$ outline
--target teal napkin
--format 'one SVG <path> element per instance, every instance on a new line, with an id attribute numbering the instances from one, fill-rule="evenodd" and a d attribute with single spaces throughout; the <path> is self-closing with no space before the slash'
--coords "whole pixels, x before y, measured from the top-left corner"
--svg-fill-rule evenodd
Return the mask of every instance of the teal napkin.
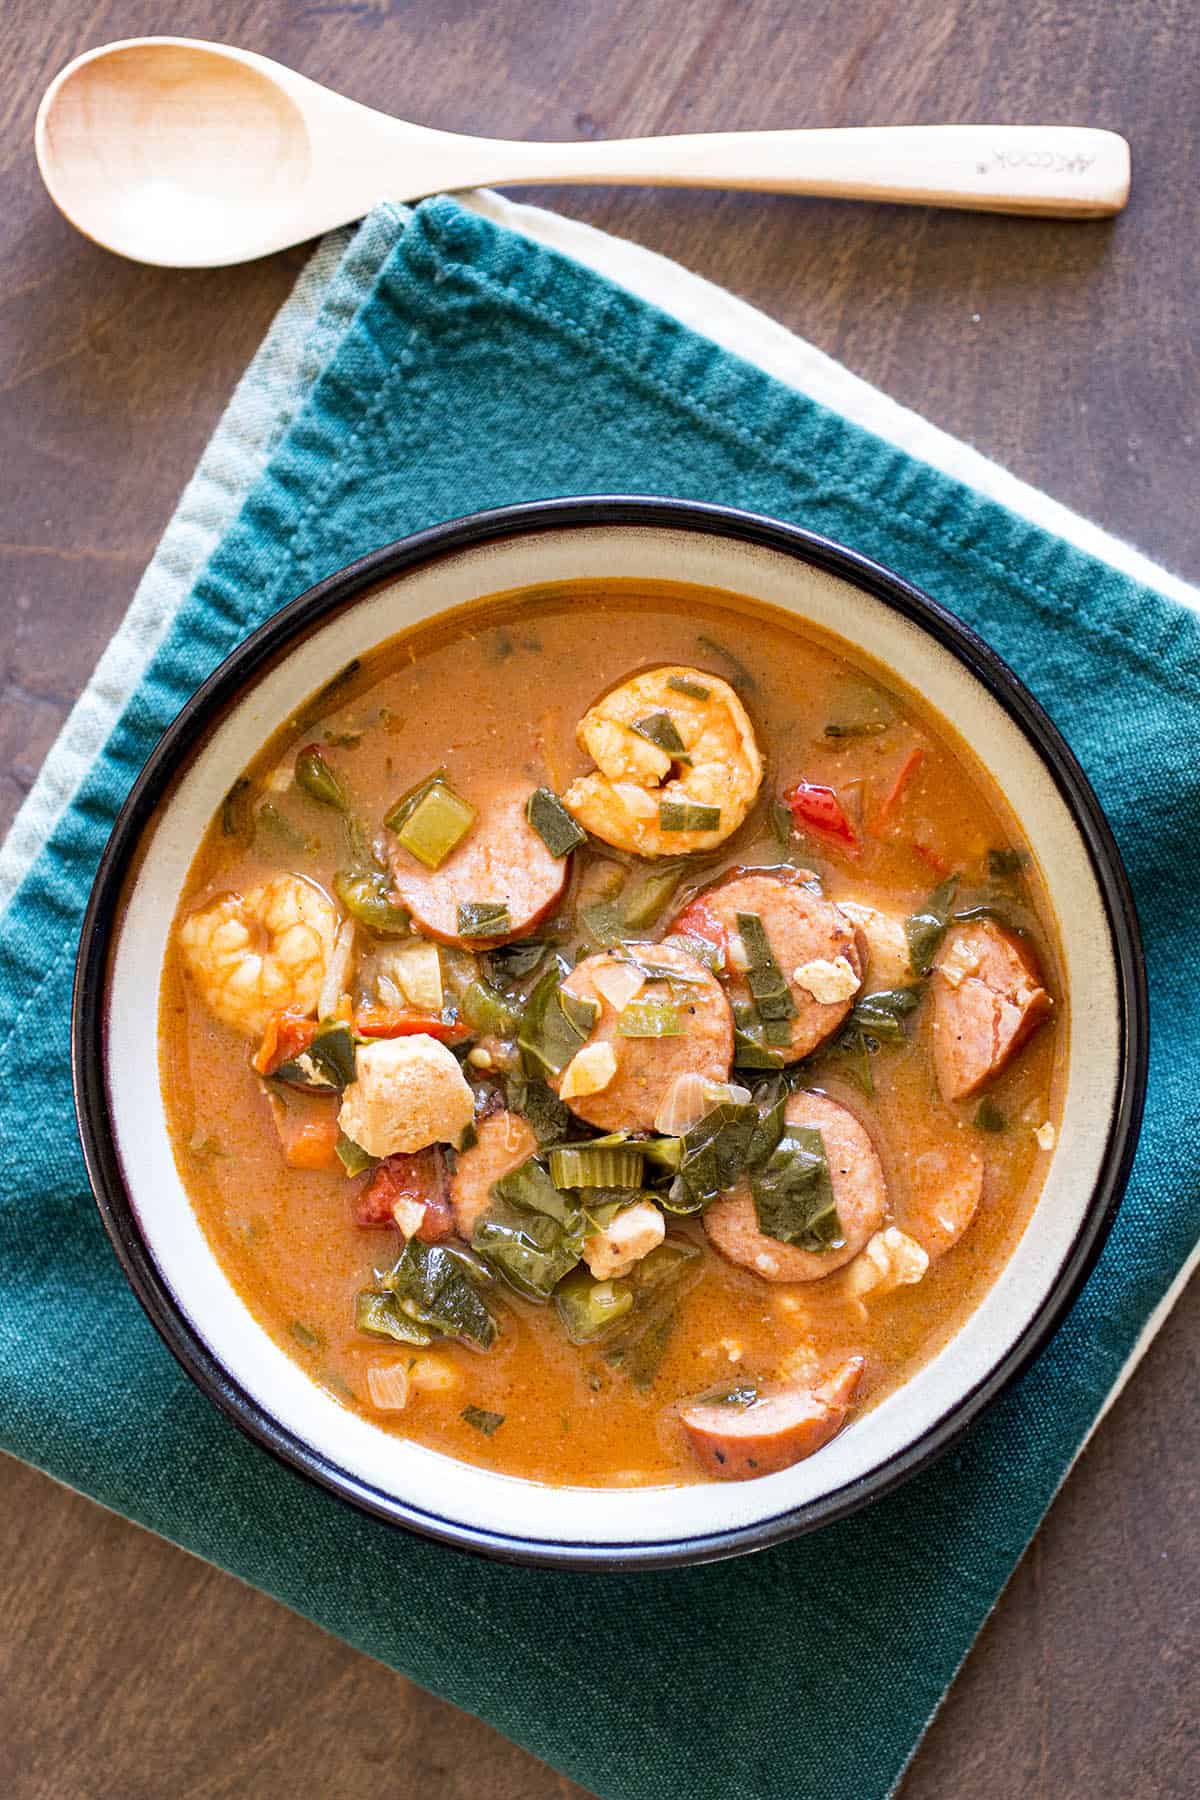
<path id="1" fill-rule="evenodd" d="M 303 334 L 270 346 L 272 405 L 257 391 L 239 396 L 239 435 L 215 442 L 181 528 L 215 547 L 179 610 L 150 606 L 145 635 L 159 640 L 140 682 L 77 788 L 46 804 L 49 834 L 0 923 L 0 1048 L 3 1052 L 0 1373 L 2 1443 L 15 1454 L 240 1576 L 496 1726 L 609 1800 L 871 1800 L 888 1793 L 1136 1343 L 1200 1235 L 1200 1188 L 1195 1165 L 1200 778 L 1189 750 L 1200 668 L 1194 615 L 769 377 L 582 266 L 441 198 L 409 214 L 382 208 L 311 292 Z M 1050 711 L 1095 783 L 1128 861 L 1145 932 L 1155 1033 L 1150 1105 L 1134 1178 L 1108 1249 L 1054 1347 L 945 1460 L 867 1512 L 789 1545 L 713 1568 L 580 1576 L 481 1563 L 357 1515 L 253 1449 L 183 1377 L 128 1292 L 90 1202 L 72 1119 L 68 1074 L 69 993 L 79 920 L 110 821 L 155 738 L 210 668 L 273 609 L 352 558 L 426 524 L 504 502 L 591 491 L 653 492 L 728 503 L 798 521 L 896 567 L 989 637 Z M 170 537 L 154 579 L 178 580 L 179 537 Z"/>

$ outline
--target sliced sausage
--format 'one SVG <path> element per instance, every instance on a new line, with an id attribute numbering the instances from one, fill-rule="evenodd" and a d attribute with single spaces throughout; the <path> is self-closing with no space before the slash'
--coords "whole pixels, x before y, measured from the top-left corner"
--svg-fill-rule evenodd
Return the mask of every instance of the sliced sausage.
<path id="1" fill-rule="evenodd" d="M 859 1354 L 846 1359 L 818 1385 L 784 1389 L 762 1397 L 745 1406 L 727 1403 L 698 1402 L 684 1408 L 680 1417 L 693 1452 L 705 1473 L 717 1479 L 739 1480 L 775 1473 L 815 1453 L 831 1440 L 843 1427 L 861 1380 L 866 1360 Z"/>
<path id="2" fill-rule="evenodd" d="M 837 902 L 840 909 L 860 930 L 866 951 L 864 978 L 872 990 L 889 990 L 902 987 L 912 982 L 914 978 L 910 963 L 908 942 L 903 919 L 862 902 L 842 899 Z"/>
<path id="3" fill-rule="evenodd" d="M 940 1090 L 947 1102 L 967 1098 L 1007 1063 L 1049 1011 L 1053 1002 L 1043 987 L 1033 951 L 1022 941 L 990 919 L 958 925 L 948 934 L 933 970 L 933 1062 Z"/>
<path id="4" fill-rule="evenodd" d="M 758 914 L 795 1006 L 789 1045 L 782 1047 L 786 1060 L 797 1060 L 809 1054 L 842 1024 L 854 1003 L 854 990 L 838 999 L 821 1001 L 794 976 L 797 970 L 811 964 L 831 964 L 844 957 L 856 982 L 861 982 L 864 960 L 856 926 L 840 909 L 789 872 L 741 872 L 702 892 L 697 901 L 722 930 L 727 947 L 737 940 L 737 913 Z M 751 999 L 748 983 L 729 956 L 723 976 L 732 1000 L 743 1003 Z M 687 913 L 676 923 L 687 929 Z"/>
<path id="5" fill-rule="evenodd" d="M 887 1198 L 883 1169 L 867 1131 L 847 1108 L 822 1095 L 799 1091 L 788 1100 L 784 1114 L 789 1123 L 817 1129 L 821 1136 L 844 1242 L 843 1247 L 815 1253 L 771 1238 L 760 1230 L 752 1192 L 746 1181 L 711 1204 L 703 1215 L 704 1230 L 716 1249 L 733 1262 L 772 1282 L 811 1282 L 834 1272 L 854 1257 L 884 1221 Z"/>
<path id="6" fill-rule="evenodd" d="M 480 818 L 440 868 L 429 871 L 398 844 L 392 852 L 393 888 L 421 931 L 440 941 L 481 949 L 526 934 L 560 901 L 567 879 L 570 856 L 555 858 L 525 817 L 528 787 L 502 789 L 480 807 Z M 458 907 L 483 902 L 503 903 L 508 908 L 508 930 L 488 939 L 465 937 L 458 930 Z"/>
<path id="7" fill-rule="evenodd" d="M 569 1098 L 566 1102 L 577 1116 L 602 1130 L 651 1130 L 666 1093 L 681 1074 L 694 1073 L 715 1082 L 728 1082 L 733 1052 L 733 1022 L 729 1003 L 718 981 L 694 959 L 672 945 L 634 946 L 648 965 L 673 971 L 678 981 L 648 980 L 630 997 L 622 988 L 620 972 L 629 970 L 629 962 L 603 951 L 583 959 L 563 982 L 563 991 L 599 1002 L 601 1010 L 587 1043 L 611 1045 L 616 1063 L 615 1074 L 601 1091 Z M 680 1035 L 640 1038 L 621 1035 L 617 1026 L 624 1005 L 651 1000 L 671 1001 L 675 1006 L 683 1028 Z M 562 1074 L 551 1085 L 563 1086 Z"/>
<path id="8" fill-rule="evenodd" d="M 458 1155 L 450 1186 L 450 1195 L 458 1235 L 470 1243 L 477 1219 L 489 1208 L 492 1184 L 526 1161 L 537 1149 L 537 1138 L 527 1121 L 521 1115 L 508 1111 L 501 1111 L 479 1120 L 475 1145 Z"/>
<path id="9" fill-rule="evenodd" d="M 961 1238 L 973 1222 L 982 1198 L 985 1175 L 984 1159 L 977 1150 L 962 1154 L 939 1149 L 929 1151 L 913 1159 L 908 1168 L 910 1201 L 905 1213 L 905 1225 L 933 1260 L 942 1256 Z"/>

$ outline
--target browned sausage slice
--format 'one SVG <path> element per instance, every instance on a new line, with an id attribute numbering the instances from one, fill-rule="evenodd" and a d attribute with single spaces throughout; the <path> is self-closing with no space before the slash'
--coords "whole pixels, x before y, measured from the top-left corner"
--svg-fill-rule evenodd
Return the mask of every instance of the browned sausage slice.
<path id="1" fill-rule="evenodd" d="M 842 1429 L 861 1380 L 866 1360 L 860 1355 L 847 1358 L 823 1381 L 812 1387 L 790 1388 L 762 1396 L 747 1406 L 700 1401 L 685 1408 L 680 1417 L 692 1449 L 705 1473 L 719 1480 L 747 1479 L 777 1472 L 817 1452 Z"/>
<path id="2" fill-rule="evenodd" d="M 476 1143 L 458 1156 L 450 1188 L 457 1232 L 469 1244 L 477 1218 L 489 1208 L 491 1185 L 527 1160 L 537 1150 L 537 1139 L 527 1121 L 517 1113 L 503 1111 L 483 1119 L 478 1123 Z"/>
<path id="3" fill-rule="evenodd" d="M 566 884 L 570 857 L 554 858 L 525 817 L 528 787 L 501 790 L 491 800 L 479 804 L 480 817 L 459 846 L 437 870 L 426 869 L 398 844 L 392 851 L 393 885 L 420 931 L 440 941 L 480 948 L 517 937 L 531 930 L 559 902 Z M 503 903 L 508 909 L 509 929 L 490 939 L 471 938 L 458 931 L 458 907 L 479 902 Z"/>
<path id="4" fill-rule="evenodd" d="M 1032 949 L 990 919 L 957 926 L 946 939 L 933 970 L 933 1060 L 940 1091 L 947 1102 L 967 1098 L 1007 1063 L 1049 1011 L 1053 1001 L 1040 983 L 1040 973 Z"/>
<path id="5" fill-rule="evenodd" d="M 791 1025 L 791 1038 L 783 1053 L 788 1061 L 802 1059 L 833 1033 L 847 1017 L 863 974 L 864 961 L 857 926 L 833 903 L 787 873 L 771 871 L 738 874 L 706 890 L 697 898 L 724 931 L 727 945 L 733 945 L 738 933 L 737 913 L 758 914 L 777 963 L 786 980 L 796 1009 Z M 850 966 L 854 986 L 839 998 L 822 1000 L 796 976 L 798 970 L 835 964 L 840 958 Z M 729 960 L 724 974 L 728 990 L 735 1003 L 750 1000 L 749 985 Z M 819 973 L 806 977 L 820 989 Z"/>
<path id="6" fill-rule="evenodd" d="M 962 1155 L 958 1145 L 923 1153 L 910 1162 L 907 1171 L 910 1196 L 903 1223 L 932 1259 L 938 1259 L 954 1246 L 971 1226 L 982 1199 L 985 1180 L 984 1158 L 975 1150 Z"/>
<path id="7" fill-rule="evenodd" d="M 679 981 L 647 980 L 629 997 L 621 991 L 623 978 L 630 978 L 631 963 L 606 952 L 586 957 L 563 982 L 564 991 L 599 1002 L 601 1009 L 587 1045 L 610 1044 L 615 1060 L 615 1072 L 601 1091 L 563 1098 L 577 1116 L 602 1130 L 652 1130 L 660 1106 L 678 1076 L 693 1073 L 718 1083 L 729 1079 L 733 1048 L 733 1025 L 730 1007 L 719 983 L 699 962 L 673 946 L 656 944 L 631 947 L 648 965 L 676 972 Z M 622 1035 L 618 1028 L 619 1015 L 630 1002 L 662 1001 L 674 1003 L 683 1028 L 680 1035 L 642 1038 Z M 551 1083 L 558 1090 L 563 1089 L 565 1071 Z"/>
<path id="8" fill-rule="evenodd" d="M 773 1239 L 760 1231 L 752 1192 L 745 1182 L 710 1205 L 702 1216 L 705 1231 L 715 1248 L 733 1262 L 772 1282 L 807 1282 L 829 1275 L 853 1258 L 884 1221 L 887 1197 L 883 1169 L 867 1131 L 847 1108 L 818 1093 L 798 1092 L 788 1100 L 784 1114 L 790 1123 L 817 1129 L 821 1135 L 844 1242 L 843 1248 L 814 1253 Z"/>

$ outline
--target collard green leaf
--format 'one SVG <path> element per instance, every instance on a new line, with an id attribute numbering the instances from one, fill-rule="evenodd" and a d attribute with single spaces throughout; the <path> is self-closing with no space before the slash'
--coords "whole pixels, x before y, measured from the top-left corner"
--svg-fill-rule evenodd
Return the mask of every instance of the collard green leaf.
<path id="1" fill-rule="evenodd" d="M 903 1041 L 905 1036 L 904 1021 L 920 1004 L 922 989 L 913 985 L 902 989 L 882 990 L 864 995 L 857 1000 L 850 1015 L 849 1024 L 877 1041 L 893 1043 Z"/>
<path id="2" fill-rule="evenodd" d="M 587 835 L 556 794 L 549 788 L 539 787 L 531 793 L 526 804 L 526 818 L 554 858 L 562 858 L 587 841 Z"/>
<path id="3" fill-rule="evenodd" d="M 750 1182 L 760 1231 L 776 1240 L 814 1253 L 843 1246 L 844 1242 L 820 1131 L 788 1123 L 774 1151 L 764 1164 L 750 1171 Z"/>
<path id="4" fill-rule="evenodd" d="M 766 1024 L 782 1024 L 795 1016 L 796 1006 L 789 987 L 772 949 L 760 916 L 754 913 L 737 912 L 738 933 L 744 947 L 748 964 L 746 977 L 759 1018 Z M 783 1041 L 790 1041 L 790 1031 Z"/>
<path id="5" fill-rule="evenodd" d="M 459 1260 L 441 1245 L 428 1245 L 412 1237 L 392 1270 L 382 1278 L 381 1285 L 395 1296 L 398 1309 L 406 1317 L 441 1334 L 483 1349 L 490 1348 L 497 1334 L 496 1322 Z"/>
<path id="6" fill-rule="evenodd" d="M 462 1411 L 460 1417 L 487 1438 L 491 1438 L 504 1422 L 507 1415 L 468 1404 Z"/>
<path id="7" fill-rule="evenodd" d="M 518 1034 L 525 1072 L 530 1076 L 559 1075 L 589 1036 L 599 1014 L 599 1005 L 595 1001 L 578 998 L 561 990 L 563 971 L 556 965 L 541 977 L 531 993 Z"/>
<path id="8" fill-rule="evenodd" d="M 607 1362 L 622 1371 L 636 1388 L 643 1389 L 653 1385 L 675 1323 L 679 1302 L 700 1277 L 701 1249 L 685 1240 L 669 1238 L 638 1263 L 628 1279 L 633 1302 L 625 1321 L 605 1339 L 602 1354 Z"/>
<path id="9" fill-rule="evenodd" d="M 947 929 L 960 877 L 956 874 L 949 877 L 932 892 L 922 907 L 907 919 L 905 927 L 911 968 L 919 976 L 927 975 Z"/>
<path id="10" fill-rule="evenodd" d="M 571 1129 L 572 1115 L 544 1081 L 522 1075 L 509 1075 L 505 1082 L 506 1103 L 510 1110 L 520 1113 L 530 1125 L 541 1147 L 560 1142 Z"/>
<path id="11" fill-rule="evenodd" d="M 655 712 L 634 723 L 631 729 L 665 753 L 675 757 L 684 757 L 685 747 L 674 720 L 669 712 L 664 709 Z"/>
<path id="12" fill-rule="evenodd" d="M 543 1214 L 564 1225 L 576 1209 L 555 1184 L 542 1161 L 536 1156 L 532 1156 L 495 1182 L 490 1191 L 491 1197 L 521 1210 Z"/>
<path id="13" fill-rule="evenodd" d="M 432 1333 L 401 1312 L 395 1294 L 385 1290 L 362 1290 L 356 1295 L 354 1317 L 356 1329 L 369 1335 L 417 1347 L 427 1346 L 432 1340 Z"/>
<path id="14" fill-rule="evenodd" d="M 582 1212 L 573 1212 L 562 1222 L 543 1212 L 530 1211 L 494 1196 L 487 1211 L 476 1220 L 471 1245 L 516 1292 L 534 1301 L 547 1302 L 559 1281 L 580 1261 L 585 1223 Z"/>

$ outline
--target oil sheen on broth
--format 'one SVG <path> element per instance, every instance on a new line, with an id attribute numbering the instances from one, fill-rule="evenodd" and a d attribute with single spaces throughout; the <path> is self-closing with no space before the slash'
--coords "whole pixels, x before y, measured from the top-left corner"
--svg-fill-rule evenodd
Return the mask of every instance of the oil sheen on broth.
<path id="1" fill-rule="evenodd" d="M 629 1485 L 763 1474 L 813 1452 L 945 1345 L 996 1278 L 1026 1225 L 1053 1148 L 1068 1025 L 1051 909 L 1001 794 L 943 720 L 856 649 L 736 597 L 672 584 L 580 582 L 495 597 L 393 640 L 341 673 L 269 741 L 210 825 L 182 894 L 161 990 L 160 1071 L 179 1170 L 216 1257 L 252 1314 L 315 1381 L 380 1428 L 466 1460 L 553 1484 Z M 428 1147 L 431 1131 L 456 1138 L 473 1109 L 475 1148 Z M 573 815 L 592 833 L 563 854 Z M 553 1141 L 580 1148 L 583 1159 L 548 1155 Z"/>

